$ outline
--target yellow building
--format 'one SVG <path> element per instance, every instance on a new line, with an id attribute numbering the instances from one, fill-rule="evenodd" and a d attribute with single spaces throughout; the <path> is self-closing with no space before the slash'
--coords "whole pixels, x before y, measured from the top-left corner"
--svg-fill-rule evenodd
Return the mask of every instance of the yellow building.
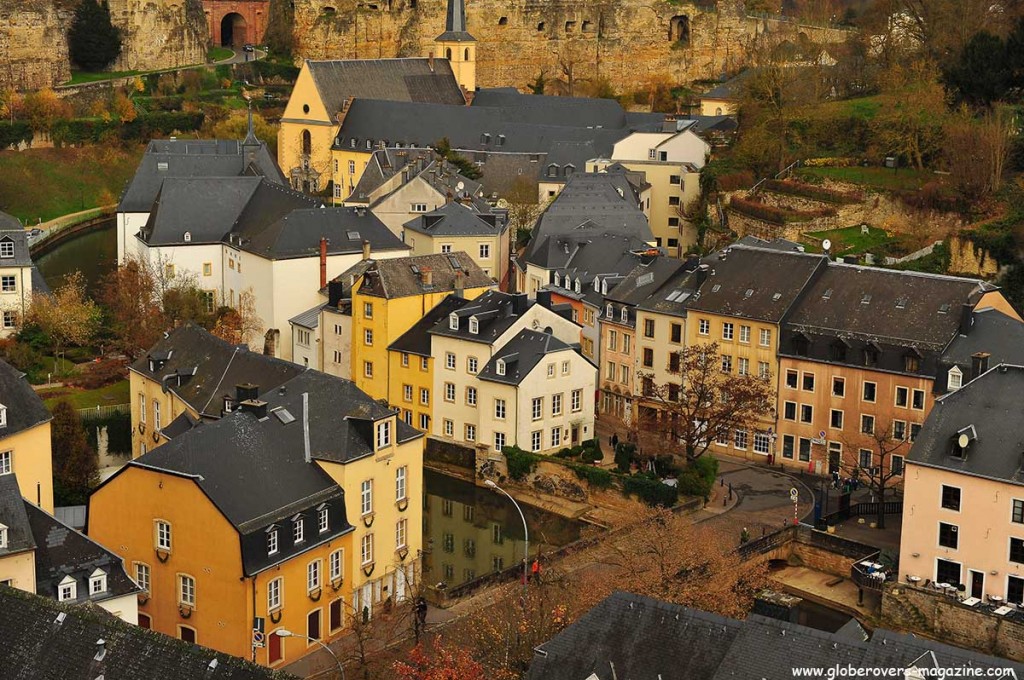
<path id="1" fill-rule="evenodd" d="M 452 293 L 472 300 L 495 285 L 493 280 L 483 272 L 465 252 L 373 261 L 369 267 L 360 266 L 361 273 L 351 283 L 352 342 L 351 347 L 351 375 L 357 386 L 374 399 L 388 399 L 392 388 L 388 347 L 447 296 Z M 429 405 L 431 397 L 427 395 L 425 405 Z"/>
<path id="2" fill-rule="evenodd" d="M 53 484 L 50 428 L 51 414 L 26 380 L 24 375 L 5 362 L 0 361 L 0 475 L 14 474 L 19 482 L 22 496 L 47 512 L 53 512 Z"/>
<path id="3" fill-rule="evenodd" d="M 418 581 L 422 539 L 422 435 L 397 420 L 395 412 L 374 402 L 349 382 L 314 371 L 305 371 L 262 395 L 256 386 L 240 386 L 223 418 L 191 429 L 182 427 L 169 442 L 130 463 L 91 495 L 89 513 L 89 535 L 116 547 L 147 594 L 140 606 L 140 622 L 160 632 L 273 666 L 293 661 L 316 645 L 305 640 L 280 638 L 272 633 L 281 627 L 323 642 L 342 633 L 353 615 L 370 616 L 381 603 L 404 600 Z M 265 648 L 252 649 L 253 618 L 263 619 L 268 642 Z M 197 376 L 214 375 L 217 366 L 200 364 Z"/>
<path id="4" fill-rule="evenodd" d="M 751 374 L 762 376 L 770 382 L 772 394 L 778 394 L 779 359 L 778 352 L 781 327 L 787 313 L 798 299 L 805 287 L 827 267 L 827 258 L 792 251 L 734 246 L 705 259 L 706 269 L 699 291 L 688 300 L 685 330 L 687 346 L 718 343 L 721 371 L 740 375 Z M 758 460 L 774 453 L 771 434 L 777 427 L 775 415 L 770 413 L 751 431 L 743 429 L 718 434 L 713 450 Z"/>
<path id="5" fill-rule="evenodd" d="M 467 253 L 486 274 L 499 282 L 505 282 L 510 262 L 509 252 L 510 246 L 506 215 L 480 210 L 472 199 L 465 202 L 450 202 L 434 211 L 417 217 L 404 224 L 403 239 L 412 249 L 412 256 L 427 254 L 444 254 L 461 251 Z"/>

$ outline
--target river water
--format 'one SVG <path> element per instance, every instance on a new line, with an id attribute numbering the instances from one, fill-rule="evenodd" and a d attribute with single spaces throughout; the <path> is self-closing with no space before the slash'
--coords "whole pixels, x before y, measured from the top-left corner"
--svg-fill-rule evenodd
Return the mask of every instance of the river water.
<path id="1" fill-rule="evenodd" d="M 52 291 L 63 282 L 65 276 L 76 270 L 81 271 L 86 281 L 86 290 L 94 294 L 101 278 L 115 268 L 116 258 L 116 237 L 115 222 L 113 217 L 95 229 L 76 235 L 61 243 L 45 254 L 35 258 L 35 264 Z"/>

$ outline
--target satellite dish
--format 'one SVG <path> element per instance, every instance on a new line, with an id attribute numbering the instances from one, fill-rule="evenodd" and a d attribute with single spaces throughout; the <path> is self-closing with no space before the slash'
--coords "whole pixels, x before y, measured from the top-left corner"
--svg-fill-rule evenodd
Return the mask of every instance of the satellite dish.
<path id="1" fill-rule="evenodd" d="M 831 248 L 832 243 L 830 239 L 824 239 L 822 243 L 822 246 L 825 251 L 829 251 Z"/>
<path id="2" fill-rule="evenodd" d="M 463 190 L 465 185 L 462 181 L 459 181 L 456 186 L 456 190 L 458 191 L 462 191 Z"/>
<path id="3" fill-rule="evenodd" d="M 966 449 L 970 442 L 969 436 L 965 433 L 961 433 L 958 438 L 958 444 L 961 449 Z"/>

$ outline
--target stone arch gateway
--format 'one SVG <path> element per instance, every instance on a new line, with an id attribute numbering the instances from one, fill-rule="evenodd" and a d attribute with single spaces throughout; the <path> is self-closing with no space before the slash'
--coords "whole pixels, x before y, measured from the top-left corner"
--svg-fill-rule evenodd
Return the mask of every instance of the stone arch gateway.
<path id="1" fill-rule="evenodd" d="M 262 44 L 268 20 L 269 0 L 203 0 L 204 12 L 207 18 L 212 44 L 240 48 L 246 43 Z"/>

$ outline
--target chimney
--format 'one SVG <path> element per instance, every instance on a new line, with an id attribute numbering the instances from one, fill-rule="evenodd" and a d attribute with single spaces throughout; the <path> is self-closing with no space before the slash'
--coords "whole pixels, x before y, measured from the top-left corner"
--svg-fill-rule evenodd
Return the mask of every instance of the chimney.
<path id="1" fill-rule="evenodd" d="M 446 192 L 446 198 L 445 202 L 446 204 L 450 204 L 452 202 L 453 198 L 453 193 L 450 188 Z"/>
<path id="2" fill-rule="evenodd" d="M 254 398 L 241 401 L 239 405 L 242 411 L 252 413 L 259 419 L 265 418 L 267 415 L 267 402 Z"/>
<path id="3" fill-rule="evenodd" d="M 327 286 L 327 249 L 329 241 L 325 237 L 321 237 L 319 244 L 320 285 L 320 290 Z"/>
<path id="4" fill-rule="evenodd" d="M 969 334 L 973 321 L 973 306 L 969 303 L 963 303 L 961 307 L 961 312 L 959 328 L 959 335 L 965 336 Z"/>
<path id="5" fill-rule="evenodd" d="M 675 116 L 670 115 L 666 115 L 663 120 L 662 125 L 662 132 L 669 133 L 673 133 L 677 132 L 677 125 Z"/>
<path id="6" fill-rule="evenodd" d="M 552 307 L 552 292 L 549 290 L 538 290 L 535 295 L 537 303 L 543 307 L 550 310 Z"/>
<path id="7" fill-rule="evenodd" d="M 305 391 L 302 395 L 302 405 L 304 452 L 304 459 L 306 463 L 311 463 L 311 453 L 309 427 L 309 394 Z"/>
<path id="8" fill-rule="evenodd" d="M 434 54 L 431 50 L 428 54 L 428 65 L 431 72 L 435 71 L 434 70 Z"/>
<path id="9" fill-rule="evenodd" d="M 972 355 L 972 362 L 970 378 L 972 380 L 989 370 L 989 363 L 990 353 L 984 352 L 978 352 Z"/>
<path id="10" fill-rule="evenodd" d="M 518 293 L 513 295 L 512 294 L 513 304 L 513 310 L 516 315 L 521 315 L 527 311 L 530 305 L 530 302 L 527 294 L 523 293 Z"/>
<path id="11" fill-rule="evenodd" d="M 328 306 L 336 308 L 344 295 L 344 285 L 342 281 L 337 279 L 329 281 L 327 285 L 328 291 Z"/>
<path id="12" fill-rule="evenodd" d="M 433 284 L 432 269 L 429 267 L 421 267 L 420 270 L 421 283 L 425 286 L 432 286 Z"/>
<path id="13" fill-rule="evenodd" d="M 258 400 L 258 386 L 251 383 L 236 384 L 236 400 L 238 403 L 249 400 Z"/>
<path id="14" fill-rule="evenodd" d="M 463 298 L 464 296 L 464 288 L 463 275 L 462 271 L 456 271 L 455 274 L 454 290 L 454 294 L 456 297 Z"/>
<path id="15" fill-rule="evenodd" d="M 365 261 L 370 260 L 371 256 L 371 243 L 367 240 L 363 240 L 362 245 L 362 260 Z"/>
<path id="16" fill-rule="evenodd" d="M 708 279 L 709 267 L 707 264 L 700 264 L 697 269 L 695 277 L 695 289 L 699 290 L 704 283 Z"/>

